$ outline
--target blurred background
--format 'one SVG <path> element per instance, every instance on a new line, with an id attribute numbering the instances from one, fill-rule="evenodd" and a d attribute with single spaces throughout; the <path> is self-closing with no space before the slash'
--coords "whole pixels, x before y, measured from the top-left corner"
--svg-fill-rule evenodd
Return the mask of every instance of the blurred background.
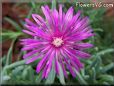
<path id="1" fill-rule="evenodd" d="M 90 84 L 114 84 L 114 6 L 112 7 L 87 7 L 76 7 L 76 1 L 73 2 L 67 1 L 61 4 L 63 4 L 64 5 L 63 10 L 66 12 L 70 6 L 73 6 L 75 10 L 75 14 L 78 10 L 82 10 L 83 12 L 82 16 L 89 16 L 91 24 L 92 27 L 96 35 L 95 37 L 89 39 L 91 43 L 92 43 L 96 46 L 92 49 L 88 50 L 92 55 L 92 58 L 86 61 L 82 61 L 86 64 L 85 67 L 85 68 L 81 74 L 80 74 L 83 79 L 82 81 L 77 79 L 76 77 L 76 79 L 69 75 L 69 79 L 65 79 L 66 84 L 71 84 L 71 83 L 75 84 L 79 84 L 83 82 L 83 80 Z M 2 52 L 0 52 L 2 56 L 1 57 L 2 68 L 4 69 L 5 65 L 10 65 L 14 63 L 22 60 L 22 57 L 24 53 L 20 51 L 22 47 L 20 44 L 19 39 L 27 37 L 30 37 L 21 31 L 24 29 L 23 24 L 25 23 L 24 20 L 25 18 L 29 18 L 34 22 L 31 17 L 32 12 L 33 13 L 36 13 L 43 16 L 44 17 L 44 15 L 43 15 L 40 7 L 47 4 L 51 7 L 51 2 L 29 2 L 25 3 L 7 2 L 2 2 L 2 28 L 1 37 L 0 41 L 2 45 Z M 20 64 L 17 72 L 15 67 L 10 69 L 5 73 L 2 76 L 4 84 L 11 84 L 12 82 L 15 84 L 21 84 L 26 83 L 37 84 L 45 82 L 45 80 L 42 81 L 38 83 L 37 81 L 40 81 L 39 75 L 35 73 L 34 65 L 32 65 L 30 66 L 31 70 L 33 70 L 34 79 L 31 83 L 31 79 L 27 78 L 28 72 L 29 72 L 28 70 L 24 78 L 22 77 L 25 70 L 23 69 L 27 66 L 21 67 L 25 64 L 23 64 L 20 66 Z M 56 76 L 55 79 L 53 83 L 60 83 L 57 78 Z M 113 0 L 109 2 L 105 1 L 102 3 L 113 3 L 114 5 L 114 1 Z M 57 4 L 56 2 L 56 7 L 58 10 L 58 5 L 62 2 L 58 2 Z M 92 3 L 96 2 L 98 1 L 93 0 Z M 91 81 L 91 82 L 89 81 L 90 79 Z M 91 79 L 92 77 L 92 81 Z"/>

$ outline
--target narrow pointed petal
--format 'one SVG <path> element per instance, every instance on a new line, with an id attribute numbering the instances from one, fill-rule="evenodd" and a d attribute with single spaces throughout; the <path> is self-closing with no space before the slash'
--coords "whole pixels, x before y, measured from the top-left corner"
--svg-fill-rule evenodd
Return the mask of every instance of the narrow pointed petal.
<path id="1" fill-rule="evenodd" d="M 32 46 L 26 47 L 24 46 L 21 50 L 21 51 L 32 50 L 39 47 L 40 46 Z"/>
<path id="2" fill-rule="evenodd" d="M 51 22 L 50 14 L 48 10 L 43 6 L 41 8 L 45 16 L 49 23 L 50 22 Z"/>
<path id="3" fill-rule="evenodd" d="M 47 78 L 52 66 L 52 62 L 54 57 L 55 57 L 55 51 L 52 51 L 52 52 L 49 59 L 47 63 L 48 67 L 46 71 L 45 79 L 46 78 Z"/>
<path id="4" fill-rule="evenodd" d="M 46 62 L 52 51 L 52 49 L 50 49 L 42 59 L 38 64 L 37 67 L 36 71 L 38 72 L 36 73 L 39 73 L 42 67 L 42 64 Z"/>
<path id="5" fill-rule="evenodd" d="M 26 61 L 26 64 L 29 64 L 33 62 L 39 58 L 41 58 L 41 56 L 43 55 L 39 54 L 38 55 L 31 58 Z"/>
<path id="6" fill-rule="evenodd" d="M 42 26 L 43 22 L 44 24 L 44 20 L 40 15 L 34 14 L 32 14 L 33 19 L 34 19 L 39 26 Z"/>
<path id="7" fill-rule="evenodd" d="M 65 16 L 65 21 L 68 22 L 72 19 L 73 15 L 73 9 L 74 8 L 70 7 L 67 12 Z"/>
<path id="8" fill-rule="evenodd" d="M 34 50 L 28 53 L 23 56 L 24 59 L 34 55 L 35 54 L 37 54 L 40 49 L 35 49 L 37 50 Z"/>
<path id="9" fill-rule="evenodd" d="M 89 26 L 89 21 L 88 17 L 83 18 L 81 21 L 79 21 L 74 29 L 74 32 L 83 30 L 88 24 Z"/>
<path id="10" fill-rule="evenodd" d="M 67 49 L 63 49 L 65 50 L 65 54 L 69 56 L 71 60 L 75 60 L 76 64 L 80 67 L 82 68 L 83 66 L 79 59 L 72 53 L 68 50 Z"/>
<path id="11" fill-rule="evenodd" d="M 82 58 L 89 58 L 91 55 L 87 53 L 77 50 L 75 50 L 76 52 L 75 51 L 76 55 L 77 56 L 78 56 Z"/>
<path id="12" fill-rule="evenodd" d="M 34 33 L 27 30 L 22 30 L 23 32 L 32 36 L 36 36 L 35 35 Z"/>
<path id="13" fill-rule="evenodd" d="M 37 25 L 32 22 L 27 18 L 26 17 L 25 21 L 27 24 L 27 25 L 36 27 Z"/>
<path id="14" fill-rule="evenodd" d="M 36 26 L 31 26 L 27 24 L 24 24 L 24 28 L 25 27 L 30 31 L 34 32 L 34 33 L 38 31 L 39 28 L 35 27 Z"/>
<path id="15" fill-rule="evenodd" d="M 71 65 L 68 61 L 69 60 L 66 60 L 65 56 L 64 59 L 68 68 L 68 69 L 74 78 L 76 75 Z"/>
<path id="16" fill-rule="evenodd" d="M 87 43 L 77 43 L 75 46 L 74 44 L 74 48 L 79 49 L 84 49 L 93 47 L 93 44 Z"/>
<path id="17" fill-rule="evenodd" d="M 59 66 L 58 61 L 58 52 L 56 50 L 55 55 L 55 70 L 58 75 L 59 73 L 59 71 L 58 64 Z"/>
<path id="18" fill-rule="evenodd" d="M 62 61 L 62 58 L 65 58 L 63 57 L 60 58 L 60 63 L 62 67 L 64 74 L 64 75 L 67 79 L 68 77 L 65 67 L 64 63 L 63 62 L 65 61 Z"/>
<path id="19" fill-rule="evenodd" d="M 79 12 L 74 16 L 73 16 L 72 20 L 68 23 L 65 31 L 64 32 L 65 35 L 72 33 L 68 30 L 70 30 L 72 31 L 72 27 L 73 29 L 75 27 L 75 23 L 76 23 L 78 18 L 79 18 L 81 11 L 77 11 Z"/>
<path id="20" fill-rule="evenodd" d="M 48 65 L 45 65 L 44 69 L 42 73 L 42 78 L 45 78 L 47 69 L 48 67 Z"/>
<path id="21" fill-rule="evenodd" d="M 61 25 L 63 17 L 62 12 L 63 14 L 62 9 L 62 5 L 59 5 L 59 21 Z"/>
<path id="22" fill-rule="evenodd" d="M 55 28 L 55 30 L 58 29 L 59 20 L 58 13 L 58 12 L 55 8 L 52 13 L 53 17 L 54 24 Z"/>

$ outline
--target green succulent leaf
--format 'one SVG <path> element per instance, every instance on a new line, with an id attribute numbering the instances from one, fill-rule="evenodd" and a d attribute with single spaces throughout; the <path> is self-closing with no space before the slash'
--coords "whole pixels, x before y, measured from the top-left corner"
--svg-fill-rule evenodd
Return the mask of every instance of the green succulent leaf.
<path id="1" fill-rule="evenodd" d="M 8 51 L 6 58 L 6 66 L 12 63 L 12 52 L 13 46 L 16 40 L 16 38 L 15 38 L 12 43 Z"/>
<path id="2" fill-rule="evenodd" d="M 22 31 L 22 27 L 15 21 L 7 17 L 3 18 L 12 25 L 14 26 L 17 31 Z"/>
<path id="3" fill-rule="evenodd" d="M 53 65 L 51 70 L 49 74 L 47 79 L 46 80 L 45 84 L 53 84 L 55 79 L 55 74 L 54 65 Z"/>
<path id="4" fill-rule="evenodd" d="M 62 68 L 60 64 L 61 63 L 58 63 L 59 73 L 59 80 L 61 84 L 65 85 L 65 80 Z"/>

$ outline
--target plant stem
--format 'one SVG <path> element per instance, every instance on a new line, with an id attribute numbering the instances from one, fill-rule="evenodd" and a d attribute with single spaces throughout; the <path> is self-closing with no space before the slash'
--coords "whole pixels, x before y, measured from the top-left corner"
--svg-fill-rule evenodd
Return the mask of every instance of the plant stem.
<path id="1" fill-rule="evenodd" d="M 79 81 L 81 85 L 82 84 L 87 85 L 87 83 L 80 74 L 76 69 L 75 71 L 76 73 Z"/>
<path id="2" fill-rule="evenodd" d="M 52 10 L 56 9 L 56 0 L 52 0 Z"/>
<path id="3" fill-rule="evenodd" d="M 12 50 L 15 42 L 17 38 L 18 37 L 16 37 L 11 44 L 11 45 L 8 51 L 7 55 L 6 64 L 5 63 L 6 66 L 10 64 L 12 59 L 11 57 L 12 57 L 11 53 L 12 55 Z"/>
<path id="4" fill-rule="evenodd" d="M 21 60 L 21 61 L 16 62 L 10 65 L 5 66 L 5 69 L 8 69 L 13 68 L 17 66 L 25 64 L 25 60 Z"/>
<path id="5" fill-rule="evenodd" d="M 7 71 L 5 70 L 13 68 L 17 66 L 25 64 L 25 60 L 21 60 L 21 61 L 16 62 L 12 64 L 5 66 L 0 74 L 0 77 L 3 77 L 3 75 L 7 74 Z"/>

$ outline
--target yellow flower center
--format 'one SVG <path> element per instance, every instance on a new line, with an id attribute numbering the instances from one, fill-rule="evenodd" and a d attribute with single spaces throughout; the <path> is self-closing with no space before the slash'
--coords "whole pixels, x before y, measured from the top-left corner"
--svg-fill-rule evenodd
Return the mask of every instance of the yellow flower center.
<path id="1" fill-rule="evenodd" d="M 60 47 L 63 43 L 63 42 L 62 38 L 53 38 L 53 40 L 52 44 L 56 47 Z"/>

